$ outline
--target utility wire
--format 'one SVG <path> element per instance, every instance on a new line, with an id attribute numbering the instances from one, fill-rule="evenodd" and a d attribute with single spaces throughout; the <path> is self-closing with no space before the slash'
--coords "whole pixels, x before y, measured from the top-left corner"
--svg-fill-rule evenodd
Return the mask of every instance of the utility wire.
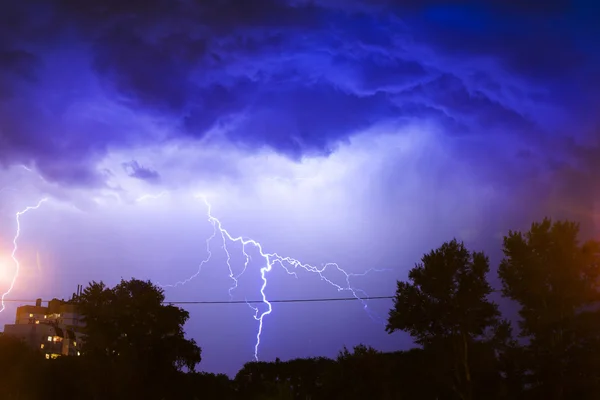
<path id="1" fill-rule="evenodd" d="M 296 299 L 282 299 L 268 300 L 269 303 L 290 303 L 313 302 L 324 302 L 345 301 L 349 301 L 364 300 L 362 301 L 372 300 L 393 299 L 395 296 L 372 296 L 374 297 L 355 298 L 357 297 L 335 298 L 318 298 Z M 204 304 L 208 305 L 215 304 L 250 304 L 263 303 L 263 300 L 238 300 L 228 301 L 224 300 L 222 301 L 164 301 L 163 304 L 178 305 L 189 305 Z M 5 299 L 3 299 L 6 302 L 35 303 L 36 300 Z M 42 300 L 42 303 L 47 303 L 49 300 Z"/>
<path id="2" fill-rule="evenodd" d="M 268 303 L 297 303 L 320 302 L 351 301 L 362 300 L 362 301 L 375 300 L 392 299 L 396 296 L 373 296 L 360 298 L 355 297 L 335 298 L 316 298 L 294 299 L 278 299 L 272 300 L 268 299 Z M 231 301 L 223 300 L 217 301 L 163 301 L 164 304 L 177 305 L 202 305 L 235 304 L 251 304 L 264 303 L 264 300 L 233 300 Z M 6 299 L 3 300 L 6 302 L 35 303 L 37 300 Z M 501 290 L 492 290 L 492 293 L 501 293 Z M 42 300 L 42 303 L 48 303 L 48 300 Z"/>
<path id="3" fill-rule="evenodd" d="M 289 303 L 312 302 L 322 302 L 345 301 L 368 300 L 391 299 L 395 296 L 377 296 L 373 297 L 359 298 L 354 297 L 338 298 L 323 298 L 301 299 L 284 299 L 268 300 L 269 303 Z M 173 302 L 169 301 L 165 301 L 164 303 L 171 304 L 242 304 L 263 303 L 263 300 L 256 300 L 248 301 L 237 300 L 233 301 L 177 301 Z"/>

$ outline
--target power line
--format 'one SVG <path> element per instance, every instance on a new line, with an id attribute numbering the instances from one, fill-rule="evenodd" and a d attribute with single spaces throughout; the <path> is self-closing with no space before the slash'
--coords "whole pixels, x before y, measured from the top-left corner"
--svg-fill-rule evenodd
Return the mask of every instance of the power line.
<path id="1" fill-rule="evenodd" d="M 338 298 L 323 298 L 301 299 L 284 299 L 268 300 L 269 303 L 288 303 L 311 302 L 322 302 L 345 301 L 368 300 L 391 299 L 395 296 L 373 296 L 375 297 L 358 298 L 354 297 Z M 258 300 L 246 301 L 237 300 L 233 301 L 175 301 L 173 302 L 169 301 L 165 301 L 165 303 L 170 304 L 246 304 L 263 303 L 263 300 Z"/>
<path id="2" fill-rule="evenodd" d="M 358 298 L 354 297 L 336 298 L 318 298 L 296 299 L 282 299 L 268 300 L 269 303 L 290 303 L 313 302 L 323 302 L 346 301 L 352 301 L 361 300 L 365 301 L 372 300 L 393 299 L 395 296 L 374 296 L 372 297 Z M 173 305 L 191 305 L 204 304 L 208 305 L 217 304 L 250 304 L 263 303 L 263 300 L 235 300 L 229 301 L 223 300 L 221 301 L 165 301 L 162 303 Z M 4 302 L 36 303 L 36 300 L 9 299 L 4 299 Z M 47 303 L 49 300 L 42 300 L 43 303 Z"/>
<path id="3" fill-rule="evenodd" d="M 336 298 L 316 298 L 294 299 L 276 299 L 274 300 L 268 299 L 268 303 L 297 303 L 320 302 L 351 301 L 362 300 L 360 301 L 377 300 L 392 299 L 396 296 L 372 296 L 361 298 L 354 297 Z M 264 303 L 264 300 L 233 300 L 229 301 L 225 300 L 220 300 L 216 301 L 163 301 L 164 304 L 177 305 L 208 305 L 231 304 L 251 304 Z M 16 299 L 4 299 L 5 302 L 36 303 L 36 300 Z M 492 290 L 492 293 L 501 293 L 501 290 Z M 42 303 L 48 303 L 48 300 L 42 300 Z"/>

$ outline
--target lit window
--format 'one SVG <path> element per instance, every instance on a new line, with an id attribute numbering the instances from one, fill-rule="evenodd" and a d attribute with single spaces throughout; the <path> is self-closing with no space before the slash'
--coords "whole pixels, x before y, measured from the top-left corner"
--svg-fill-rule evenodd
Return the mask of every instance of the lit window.
<path id="1" fill-rule="evenodd" d="M 30 312 L 29 317 L 32 318 L 33 316 L 32 312 L 31 314 Z"/>
<path id="2" fill-rule="evenodd" d="M 45 354 L 45 358 L 48 359 L 50 359 L 50 355 L 49 354 Z"/>
<path id="3" fill-rule="evenodd" d="M 52 336 L 48 336 L 47 339 L 48 342 L 51 342 L 52 340 Z"/>
<path id="4" fill-rule="evenodd" d="M 44 349 L 45 345 L 42 343 L 40 347 L 42 349 Z"/>

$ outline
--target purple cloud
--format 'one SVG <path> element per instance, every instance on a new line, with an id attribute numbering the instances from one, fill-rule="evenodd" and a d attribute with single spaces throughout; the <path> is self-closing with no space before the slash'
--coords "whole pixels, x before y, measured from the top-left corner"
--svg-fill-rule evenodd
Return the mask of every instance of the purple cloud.
<path id="1" fill-rule="evenodd" d="M 108 1 L 38 0 L 6 4 L 0 14 L 0 182 L 19 190 L 3 193 L 3 236 L 10 239 L 14 212 L 42 193 L 51 197 L 46 211 L 29 215 L 23 239 L 25 266 L 38 246 L 58 259 L 47 270 L 70 276 L 52 288 L 72 292 L 64 285 L 125 274 L 161 280 L 184 279 L 196 271 L 208 231 L 202 205 L 190 200 L 199 193 L 215 199 L 215 211 L 234 232 L 262 240 L 271 250 L 319 261 L 341 261 L 358 273 L 377 263 L 395 269 L 396 275 L 364 282 L 365 290 L 379 294 L 424 252 L 455 235 L 494 253 L 499 234 L 545 215 L 576 218 L 593 234 L 600 167 L 597 88 L 600 81 L 599 29 L 590 3 L 555 0 L 546 2 L 466 1 L 457 6 L 448 1 L 278 0 L 201 2 L 164 0 Z M 191 334 L 204 337 L 209 368 L 226 368 L 214 361 L 236 351 L 210 348 L 231 327 L 221 312 L 237 322 L 244 311 L 209 311 L 210 323 L 190 326 Z M 280 344 L 264 351 L 306 355 L 305 342 L 295 345 L 294 322 L 293 314 L 275 314 L 266 341 Z M 172 296 L 219 296 L 230 281 L 221 269 L 208 267 L 208 276 Z M 271 295 L 332 295 L 312 282 L 303 286 L 287 283 L 272 288 Z M 340 317 L 338 331 L 315 340 L 314 355 L 360 337 L 347 337 Z M 245 337 L 235 342 L 242 349 L 255 320 L 249 319 Z M 256 276 L 248 275 L 249 295 L 255 296 Z M 318 313 L 342 315 L 340 309 L 322 307 Z M 279 271 L 273 281 L 286 282 L 287 273 Z M 377 335 L 381 347 L 394 347 Z M 369 336 L 379 328 L 368 326 Z"/>
<path id="2" fill-rule="evenodd" d="M 152 183 L 157 182 L 160 178 L 160 174 L 156 171 L 140 165 L 137 161 L 133 160 L 133 161 L 123 163 L 122 165 L 124 170 L 126 171 L 129 177 L 131 177 Z"/>

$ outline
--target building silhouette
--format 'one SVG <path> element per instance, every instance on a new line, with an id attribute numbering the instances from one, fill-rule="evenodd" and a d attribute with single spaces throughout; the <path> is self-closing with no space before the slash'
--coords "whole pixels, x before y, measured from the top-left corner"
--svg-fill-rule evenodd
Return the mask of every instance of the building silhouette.
<path id="1" fill-rule="evenodd" d="M 35 305 L 28 305 L 17 307 L 15 324 L 5 324 L 4 329 L 4 335 L 19 338 L 32 347 L 40 350 L 48 359 L 63 356 L 76 356 L 80 354 L 80 350 L 84 335 L 80 332 L 83 325 L 81 317 L 74 304 L 62 300 L 56 299 L 49 301 L 47 307 L 42 306 L 42 299 L 37 299 Z"/>

